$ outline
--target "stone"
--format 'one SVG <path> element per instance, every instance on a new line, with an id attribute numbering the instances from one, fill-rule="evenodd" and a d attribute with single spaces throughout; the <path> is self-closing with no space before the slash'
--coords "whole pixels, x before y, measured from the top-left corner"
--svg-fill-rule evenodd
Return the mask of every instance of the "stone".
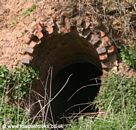
<path id="1" fill-rule="evenodd" d="M 25 58 L 21 60 L 21 63 L 24 64 L 30 64 L 30 59 L 25 59 Z"/>
<path id="2" fill-rule="evenodd" d="M 106 53 L 106 48 L 104 47 L 99 47 L 95 50 L 97 50 L 98 54 L 102 54 Z"/>
<path id="3" fill-rule="evenodd" d="M 34 51 L 34 49 L 29 47 L 26 49 L 26 53 L 32 54 Z"/>

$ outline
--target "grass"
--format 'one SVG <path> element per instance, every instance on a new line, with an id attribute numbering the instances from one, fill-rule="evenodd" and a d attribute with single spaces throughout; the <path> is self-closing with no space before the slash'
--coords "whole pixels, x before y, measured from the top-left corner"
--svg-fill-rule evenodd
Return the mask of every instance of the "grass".
<path id="1" fill-rule="evenodd" d="M 136 96 L 136 79 L 135 77 L 131 78 L 110 72 L 109 73 L 109 74 L 103 78 L 103 82 L 101 88 L 101 90 L 96 100 L 96 103 L 99 109 L 100 109 L 97 115 L 88 117 L 79 117 L 79 118 L 78 122 L 74 121 L 71 121 L 70 125 L 65 129 L 68 130 L 106 130 L 104 129 L 113 130 L 136 130 L 136 100 L 135 102 Z M 0 69 L 0 90 L 1 94 L 0 103 L 0 112 L 1 110 L 0 116 L 1 128 L 3 124 L 12 125 L 33 125 L 29 122 L 30 120 L 28 114 L 26 110 L 27 109 L 22 109 L 19 104 L 15 104 L 15 101 L 20 100 L 20 98 L 14 98 L 12 96 L 8 97 L 8 95 L 6 95 L 6 87 L 7 85 L 9 89 L 9 86 L 13 84 L 12 81 L 21 87 L 26 86 L 30 83 L 37 77 L 35 73 L 35 71 L 30 68 L 22 67 L 17 67 L 14 71 L 10 71 L 4 66 L 3 65 Z M 41 120 L 42 121 L 37 121 L 35 125 L 39 125 L 44 126 L 48 124 Z M 25 90 L 16 89 L 17 93 L 23 92 Z M 13 92 L 14 96 L 17 94 Z M 24 98 L 24 95 L 22 95 L 22 98 Z M 45 108 L 41 108 L 41 110 L 44 109 Z M 14 78 L 11 76 L 14 75 Z M 14 100 L 9 99 L 13 98 Z M 8 100 L 5 98 L 10 98 L 8 99 Z M 40 127 L 39 130 L 42 129 Z"/>
<path id="2" fill-rule="evenodd" d="M 49 125 L 49 123 L 47 122 L 45 122 L 47 117 L 45 116 L 48 111 L 46 113 L 45 108 L 49 109 L 48 108 L 49 105 L 50 107 L 50 102 L 60 93 L 58 92 L 51 100 L 50 98 L 48 102 L 46 101 L 46 97 L 43 97 L 38 93 L 31 89 L 31 85 L 33 81 L 38 80 L 39 80 L 39 73 L 35 70 L 30 67 L 27 67 L 23 65 L 17 67 L 13 70 L 7 70 L 9 69 L 5 66 L 1 66 L 0 69 L 0 116 L 0 128 L 2 129 L 3 126 L 12 127 L 10 126 L 20 127 L 17 125 L 22 125 L 22 127 L 28 127 L 26 128 L 27 130 L 30 126 L 31 127 L 37 130 L 39 129 L 39 130 L 52 127 L 57 127 L 55 126 Z M 34 104 L 39 105 L 40 105 L 40 109 L 37 114 L 33 116 L 33 114 L 31 117 L 31 113 L 30 113 Z M 48 80 L 51 84 L 50 77 L 52 74 L 52 68 L 49 69 L 49 74 L 47 77 Z M 35 101 L 31 103 L 31 100 L 30 93 L 32 93 L 35 97 L 36 101 Z M 23 103 L 27 105 L 24 106 L 20 105 Z M 39 116 L 43 118 L 39 120 L 38 118 Z M 40 101 L 39 97 L 43 98 Z M 43 101 L 45 101 L 47 102 L 43 104 Z M 15 128 L 12 129 L 15 130 Z M 30 101 L 30 104 L 27 103 L 29 103 Z M 35 121 L 36 118 L 36 123 Z"/>
<path id="3" fill-rule="evenodd" d="M 103 85 L 102 85 L 100 93 L 97 98 L 96 103 L 103 113 L 104 114 L 98 114 L 97 117 L 89 117 L 85 119 L 83 118 L 79 119 L 79 122 L 72 122 L 72 125 L 66 130 L 106 130 L 104 129 L 113 130 L 136 130 L 136 114 L 135 116 L 136 110 L 136 78 L 121 77 L 119 74 L 111 73 L 103 79 Z"/>
<path id="4" fill-rule="evenodd" d="M 123 48 L 122 46 L 121 53 L 121 57 L 124 63 L 125 63 L 131 68 L 135 70 L 136 70 L 136 47 L 132 47 L 124 46 Z"/>
<path id="5" fill-rule="evenodd" d="M 38 72 L 32 69 L 31 67 L 21 66 L 16 67 L 14 70 L 10 71 L 8 69 L 6 66 L 0 66 L 0 126 L 1 128 L 3 124 L 13 125 L 17 124 L 28 123 L 28 115 L 25 109 L 21 108 L 20 103 L 25 100 L 25 99 L 29 94 L 30 87 L 29 89 L 29 87 L 32 83 L 32 81 L 37 80 L 39 76 L 38 77 Z"/>

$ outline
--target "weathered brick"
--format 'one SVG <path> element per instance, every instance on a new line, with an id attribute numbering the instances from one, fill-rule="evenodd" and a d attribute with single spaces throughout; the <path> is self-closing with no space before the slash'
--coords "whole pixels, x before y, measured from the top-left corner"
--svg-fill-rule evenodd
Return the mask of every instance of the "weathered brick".
<path id="1" fill-rule="evenodd" d="M 98 54 L 102 54 L 106 53 L 106 48 L 104 47 L 99 47 L 95 50 L 97 50 Z"/>
<path id="2" fill-rule="evenodd" d="M 40 24 L 37 24 L 34 26 L 34 30 L 41 31 L 42 31 L 42 28 Z"/>
<path id="3" fill-rule="evenodd" d="M 107 52 L 109 53 L 107 54 L 111 54 L 115 52 L 116 50 L 115 46 L 113 45 L 109 47 Z"/>
<path id="4" fill-rule="evenodd" d="M 30 64 L 30 59 L 25 59 L 25 58 L 21 60 L 21 63 L 24 64 Z"/>
<path id="5" fill-rule="evenodd" d="M 38 44 L 36 42 L 32 41 L 31 41 L 29 45 L 30 48 L 32 48 L 36 46 Z"/>
<path id="6" fill-rule="evenodd" d="M 32 54 L 34 51 L 34 49 L 29 47 L 26 49 L 26 53 Z"/>
<path id="7" fill-rule="evenodd" d="M 100 61 L 104 61 L 108 60 L 108 56 L 106 52 L 105 54 L 103 54 L 99 55 L 99 57 Z"/>
<path id="8" fill-rule="evenodd" d="M 38 38 L 39 39 L 43 38 L 43 33 L 39 31 L 36 31 L 35 34 Z"/>

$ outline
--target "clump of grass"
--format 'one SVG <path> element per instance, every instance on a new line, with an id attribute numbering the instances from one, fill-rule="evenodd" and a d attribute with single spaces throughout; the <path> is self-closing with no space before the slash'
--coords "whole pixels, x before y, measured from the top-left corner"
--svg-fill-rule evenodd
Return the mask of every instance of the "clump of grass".
<path id="1" fill-rule="evenodd" d="M 36 10 L 36 5 L 34 3 L 33 5 L 22 13 L 23 16 L 30 16 L 31 13 L 35 10 Z"/>

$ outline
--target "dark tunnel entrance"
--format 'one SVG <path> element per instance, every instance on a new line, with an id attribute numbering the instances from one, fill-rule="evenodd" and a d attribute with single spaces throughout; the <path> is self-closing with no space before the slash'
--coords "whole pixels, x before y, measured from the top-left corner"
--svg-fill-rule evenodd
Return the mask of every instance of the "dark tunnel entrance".
<path id="1" fill-rule="evenodd" d="M 96 65 L 95 67 L 93 64 L 85 62 L 81 63 L 78 63 L 70 65 L 64 68 L 57 74 L 53 80 L 53 83 L 52 96 L 57 95 L 57 93 L 59 93 L 57 97 L 55 98 L 51 104 L 51 105 L 53 116 L 54 121 L 56 122 L 60 121 L 61 122 L 67 120 L 69 116 L 75 117 L 79 115 L 77 114 L 93 112 L 94 110 L 94 105 L 91 104 L 99 91 L 100 85 L 99 70 L 96 69 Z M 60 93 L 58 92 L 61 90 L 62 90 Z M 69 77 L 69 81 L 68 79 Z"/>
<path id="2" fill-rule="evenodd" d="M 46 116 L 48 121 L 55 123 L 66 123 L 68 117 L 74 114 L 83 113 L 93 112 L 93 105 L 90 105 L 98 94 L 100 86 L 100 77 L 102 74 L 102 69 L 98 54 L 97 53 L 93 46 L 88 43 L 85 39 L 73 33 L 68 33 L 66 34 L 59 34 L 51 36 L 47 39 L 42 39 L 42 43 L 34 48 L 33 60 L 31 62 L 32 67 L 37 67 L 40 72 L 40 77 L 41 81 L 34 84 L 32 87 L 36 92 L 41 94 L 44 98 L 46 95 L 51 95 L 50 99 L 50 110 Z M 43 88 L 43 84 L 46 84 L 46 81 L 50 66 L 53 68 L 52 77 L 52 85 L 47 85 L 45 89 Z M 38 107 L 37 103 L 34 107 L 34 114 L 39 112 L 40 107 Z M 44 93 L 46 88 L 47 93 Z M 46 112 L 48 107 L 46 107 L 45 110 Z M 46 101 L 48 105 L 49 101 Z"/>

